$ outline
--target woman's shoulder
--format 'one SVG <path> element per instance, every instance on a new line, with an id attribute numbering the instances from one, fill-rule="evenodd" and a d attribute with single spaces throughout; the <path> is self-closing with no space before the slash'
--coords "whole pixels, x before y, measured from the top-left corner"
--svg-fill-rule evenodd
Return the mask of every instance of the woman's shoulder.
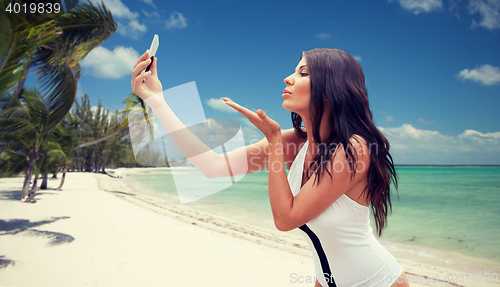
<path id="1" fill-rule="evenodd" d="M 352 149 L 355 154 L 357 154 L 357 161 L 361 161 L 365 164 L 370 164 L 370 159 L 372 150 L 371 149 L 373 148 L 369 142 L 363 137 L 362 136 L 357 134 L 353 134 L 349 139 L 350 148 Z"/>
<path id="2" fill-rule="evenodd" d="M 354 146 L 366 146 L 368 144 L 366 139 L 360 135 L 356 134 L 354 134 L 349 138 L 349 142 Z"/>

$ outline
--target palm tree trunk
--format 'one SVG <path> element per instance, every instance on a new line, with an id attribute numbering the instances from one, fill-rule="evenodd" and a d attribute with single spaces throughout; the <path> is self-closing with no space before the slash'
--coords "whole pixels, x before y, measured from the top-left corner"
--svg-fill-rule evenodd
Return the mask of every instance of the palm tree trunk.
<path id="1" fill-rule="evenodd" d="M 61 190 L 62 187 L 64 183 L 67 170 L 67 165 L 64 165 L 63 169 L 63 173 L 60 185 L 58 185 L 60 186 L 55 189 L 57 190 Z"/>
<path id="2" fill-rule="evenodd" d="M 108 152 L 105 158 L 102 169 L 102 173 L 105 174 L 106 174 L 105 168 L 110 154 L 112 152 Z"/>
<path id="3" fill-rule="evenodd" d="M 26 202 L 30 202 L 28 195 L 29 182 L 31 181 L 31 176 L 32 178 L 35 162 L 38 158 L 38 153 L 35 148 L 29 151 L 29 162 L 28 169 L 26 173 L 22 191 L 21 194 L 21 201 Z"/>
<path id="4" fill-rule="evenodd" d="M 20 98 L 23 90 L 24 84 L 26 80 L 31 63 L 31 59 L 32 58 L 28 59 L 24 66 L 24 70 L 25 74 L 23 78 L 19 81 L 14 92 L 14 96 L 18 98 Z"/>
<path id="5" fill-rule="evenodd" d="M 47 189 L 48 177 L 48 170 L 45 170 L 43 175 L 43 179 L 42 183 L 40 187 L 40 189 L 44 189 L 45 190 Z"/>
<path id="6" fill-rule="evenodd" d="M 96 148 L 94 147 L 91 157 L 91 163 L 89 171 L 92 172 L 96 171 L 95 170 L 96 162 Z"/>
<path id="7" fill-rule="evenodd" d="M 85 172 L 89 172 L 92 171 L 92 159 L 90 155 L 88 155 L 86 156 L 85 167 Z"/>
<path id="8" fill-rule="evenodd" d="M 37 174 L 36 173 L 35 177 L 32 187 L 29 194 L 28 193 L 28 198 L 32 198 L 35 194 L 36 192 L 38 179 L 39 175 Z"/>

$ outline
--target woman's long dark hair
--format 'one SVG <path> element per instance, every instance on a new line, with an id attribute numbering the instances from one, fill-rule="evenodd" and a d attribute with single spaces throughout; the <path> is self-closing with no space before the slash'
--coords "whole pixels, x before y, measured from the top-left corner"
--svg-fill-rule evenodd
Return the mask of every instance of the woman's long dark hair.
<path id="1" fill-rule="evenodd" d="M 357 156 L 349 140 L 354 135 L 359 135 L 367 142 L 370 160 L 367 178 L 368 183 L 363 192 L 368 194 L 373 215 L 376 223 L 377 232 L 380 237 L 387 222 L 388 211 L 393 211 L 390 196 L 390 186 L 392 181 L 397 191 L 397 177 L 392 157 L 389 152 L 390 144 L 373 123 L 366 90 L 364 73 L 358 62 L 349 54 L 343 50 L 322 48 L 304 52 L 308 68 L 311 85 L 311 94 L 309 110 L 312 121 L 312 135 L 319 149 L 309 167 L 316 175 L 316 179 L 319 183 L 322 172 L 326 170 L 331 177 L 331 174 L 325 165 L 332 162 L 337 146 L 343 146 L 351 172 L 351 181 L 355 174 L 357 163 Z M 330 112 L 330 120 L 333 127 L 332 133 L 325 139 L 320 138 L 320 125 L 326 105 Z M 292 111 L 292 120 L 295 131 L 298 136 L 305 138 L 307 134 L 302 129 L 302 118 Z"/>

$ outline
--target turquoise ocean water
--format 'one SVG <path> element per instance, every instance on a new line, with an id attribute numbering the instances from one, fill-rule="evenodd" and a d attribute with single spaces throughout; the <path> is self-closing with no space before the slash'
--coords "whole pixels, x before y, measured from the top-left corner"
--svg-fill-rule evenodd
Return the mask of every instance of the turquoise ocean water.
<path id="1" fill-rule="evenodd" d="M 392 197 L 393 212 L 389 217 L 388 227 L 383 231 L 382 240 L 418 247 L 423 247 L 443 251 L 450 251 L 472 257 L 490 260 L 500 264 L 500 167 L 463 167 L 405 166 L 396 168 L 399 180 L 399 199 L 395 192 Z M 199 200 L 185 204 L 198 209 L 231 218 L 243 222 L 268 228 L 274 229 L 268 195 L 266 170 L 257 173 L 245 175 L 240 181 L 223 191 Z M 145 169 L 143 173 L 129 177 L 136 185 L 152 195 L 178 202 L 174 181 L 168 169 Z M 197 172 L 193 169 L 182 169 L 183 176 L 195 185 Z M 375 229 L 372 219 L 372 228 Z"/>

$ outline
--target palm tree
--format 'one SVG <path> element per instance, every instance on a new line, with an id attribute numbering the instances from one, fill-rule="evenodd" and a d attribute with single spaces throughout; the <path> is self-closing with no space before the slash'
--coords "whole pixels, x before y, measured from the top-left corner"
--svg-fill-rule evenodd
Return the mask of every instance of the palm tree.
<path id="1" fill-rule="evenodd" d="M 42 171 L 44 174 L 44 182 L 46 182 L 46 177 L 49 166 L 62 162 L 66 159 L 65 155 L 59 144 L 56 134 L 52 132 L 46 137 L 42 137 L 39 152 L 39 160 L 35 161 L 33 169 L 34 179 L 31 189 L 28 195 L 28 198 L 32 198 L 36 191 L 39 175 Z M 29 152 L 29 148 L 21 141 L 16 141 L 10 144 L 8 148 L 1 154 L 0 161 L 1 168 L 0 172 L 9 175 L 9 176 L 17 174 L 26 170 L 29 165 L 29 160 L 26 156 Z M 40 188 L 43 189 L 43 182 Z M 31 91 L 25 91 L 29 93 Z"/>
<path id="2" fill-rule="evenodd" d="M 86 127 L 96 120 L 93 113 L 88 105 L 87 94 L 82 99 L 82 105 L 75 102 L 77 107 L 75 111 L 69 114 L 70 118 L 73 120 L 77 119 L 83 123 L 78 130 L 83 131 L 88 131 L 85 137 L 90 141 L 76 145 L 75 150 L 84 148 L 95 145 L 99 145 L 93 149 L 99 154 L 103 154 L 103 150 L 106 150 L 105 155 L 104 166 L 111 153 L 108 150 L 108 143 L 103 146 L 97 144 L 108 140 L 124 133 L 133 132 L 137 138 L 149 137 L 151 140 L 153 136 L 153 130 L 149 129 L 133 128 L 134 126 L 146 124 L 150 126 L 154 123 L 155 117 L 140 116 L 147 114 L 147 107 L 145 102 L 135 93 L 131 93 L 124 101 L 125 109 L 119 112 L 117 111 L 111 119 L 117 119 L 118 115 L 122 117 L 119 123 L 114 123 L 112 127 L 107 130 L 108 135 L 103 136 Z M 97 156 L 94 152 L 90 156 L 87 152 L 86 161 L 86 170 L 90 170 L 90 167 Z M 146 158 L 158 158 L 159 154 L 149 154 L 146 148 L 139 156 Z M 130 115 L 131 111 L 134 118 L 131 120 L 135 123 L 129 124 L 129 117 L 124 117 L 124 115 Z M 168 161 L 164 150 L 166 166 L 169 167 Z M 99 117 L 99 108 L 95 117 Z M 130 143 L 123 143 L 130 146 Z M 143 122 L 145 119 L 146 123 Z"/>
<path id="3" fill-rule="evenodd" d="M 41 93 L 37 90 L 31 89 L 26 89 L 22 96 L 23 102 L 15 96 L 11 95 L 9 104 L 0 117 L 0 134 L 1 142 L 4 147 L 2 151 L 1 162 L 2 169 L 1 172 L 9 176 L 16 174 L 27 169 L 21 195 L 21 200 L 26 201 L 30 201 L 28 194 L 28 186 L 35 168 L 35 163 L 39 158 L 41 150 L 48 154 L 53 148 L 54 144 L 49 143 L 53 141 L 52 130 L 62 119 L 66 114 L 63 110 L 67 108 L 69 102 L 74 100 L 70 97 L 61 98 L 54 106 L 47 106 L 42 99 Z M 38 167 L 43 166 L 39 163 Z"/>
<path id="4" fill-rule="evenodd" d="M 40 150 L 40 156 L 41 160 L 37 161 L 38 169 L 39 173 L 35 173 L 35 182 L 39 174 L 43 174 L 43 180 L 40 189 L 47 189 L 47 185 L 49 169 L 59 168 L 60 164 L 67 158 L 61 147 L 59 143 L 58 138 L 54 132 L 55 129 L 52 129 L 48 136 L 46 141 L 42 143 Z M 28 196 L 31 198 L 35 195 L 37 185 L 33 184 L 31 192 Z"/>
<path id="5" fill-rule="evenodd" d="M 76 82 L 80 75 L 80 69 L 79 62 L 94 48 L 101 44 L 113 34 L 117 27 L 110 12 L 106 8 L 104 4 L 96 7 L 91 3 L 78 5 L 68 13 L 64 14 L 47 13 L 38 15 L 34 14 L 8 13 L 5 8 L 7 4 L 11 2 L 27 3 L 30 1 L 18 1 L 0 0 L 0 24 L 6 28 L 0 35 L 0 97 L 4 96 L 11 91 L 13 86 L 17 83 L 14 94 L 20 97 L 29 68 L 33 67 L 37 68 L 38 79 L 42 82 L 42 87 L 45 91 L 48 102 L 58 101 L 59 97 L 73 94 L 76 90 Z M 67 69 L 72 70 L 71 74 L 65 73 Z"/>
<path id="6" fill-rule="evenodd" d="M 63 162 L 62 171 L 63 174 L 61 180 L 60 185 L 55 190 L 61 190 L 64 183 L 66 174 L 73 160 L 75 155 L 74 151 L 74 147 L 77 145 L 78 139 L 76 135 L 68 130 L 65 126 L 70 126 L 74 123 L 62 121 L 55 129 L 54 133 L 57 138 L 62 151 L 65 155 Z"/>
<path id="7" fill-rule="evenodd" d="M 68 123 L 67 128 L 78 136 L 78 143 L 74 149 L 75 154 L 73 163 L 71 167 L 75 170 L 81 170 L 105 173 L 105 169 L 108 165 L 113 166 L 134 166 L 138 163 L 129 160 L 134 159 L 129 136 L 127 132 L 129 129 L 127 121 L 125 117 L 131 108 L 127 108 L 123 111 L 116 110 L 113 117 L 109 117 L 109 111 L 105 110 L 99 103 L 96 110 L 91 107 L 88 95 L 84 94 L 80 100 L 76 100 L 73 108 L 68 114 L 64 122 Z M 139 102 L 135 102 L 129 106 L 133 107 Z M 140 99 L 137 95 L 135 100 L 140 101 Z M 144 113 L 141 109 L 140 113 Z"/>
<path id="8" fill-rule="evenodd" d="M 7 13 L 6 8 L 7 4 L 16 2 L 22 4 L 30 1 L 16 1 L 0 0 L 0 24 L 4 30 L 0 34 L 0 111 L 3 111 L 0 120 L 0 146 L 2 170 L 5 174 L 12 174 L 26 168 L 27 170 L 22 192 L 22 200 L 27 200 L 28 185 L 35 167 L 35 162 L 39 157 L 42 143 L 47 143 L 51 131 L 65 116 L 73 105 L 76 93 L 76 82 L 80 75 L 79 61 L 85 57 L 89 52 L 110 37 L 116 29 L 116 25 L 111 14 L 103 4 L 97 7 L 92 4 L 80 4 L 66 14 L 39 14 Z M 31 66 L 35 67 L 45 93 L 43 98 L 39 91 L 30 90 L 22 93 L 25 79 Z M 7 162 L 6 158 L 12 160 L 21 158 L 23 154 L 28 157 L 27 167 L 22 161 Z M 9 94 L 17 82 L 17 87 L 13 94 Z M 21 94 L 24 102 L 19 101 Z"/>
<path id="9" fill-rule="evenodd" d="M 110 134 L 104 137 L 85 143 L 83 143 L 76 147 L 76 149 L 85 147 L 93 145 L 118 135 L 129 132 L 128 117 L 123 117 L 120 123 L 110 129 Z M 123 102 L 125 109 L 121 111 L 116 113 L 112 118 L 113 119 L 123 114 L 127 114 L 134 109 L 140 104 L 143 114 L 147 113 L 146 103 L 139 96 L 132 92 Z M 143 124 L 139 122 L 132 125 Z M 153 122 L 148 119 L 148 124 Z M 150 119 L 154 120 L 155 118 Z"/>
<path id="10" fill-rule="evenodd" d="M 26 74 L 25 71 L 26 66 L 29 65 L 39 43 L 48 41 L 50 35 L 43 32 L 50 26 L 47 24 L 42 24 L 36 25 L 37 21 L 33 21 L 31 26 L 26 16 L 7 12 L 7 5 L 15 3 L 14 1 L 10 2 L 6 0 L 0 0 L 0 27 L 2 27 L 2 31 L 0 34 L 0 97 L 6 95 L 18 82 L 22 81 Z"/>
<path id="11" fill-rule="evenodd" d="M 20 173 L 27 170 L 29 162 L 26 156 L 29 152 L 25 145 L 18 141 L 12 136 L 8 134 L 2 134 L 2 143 L 9 143 L 9 148 L 6 148 L 6 144 L 2 145 L 2 149 L 0 153 L 0 175 L 9 177 Z"/>

